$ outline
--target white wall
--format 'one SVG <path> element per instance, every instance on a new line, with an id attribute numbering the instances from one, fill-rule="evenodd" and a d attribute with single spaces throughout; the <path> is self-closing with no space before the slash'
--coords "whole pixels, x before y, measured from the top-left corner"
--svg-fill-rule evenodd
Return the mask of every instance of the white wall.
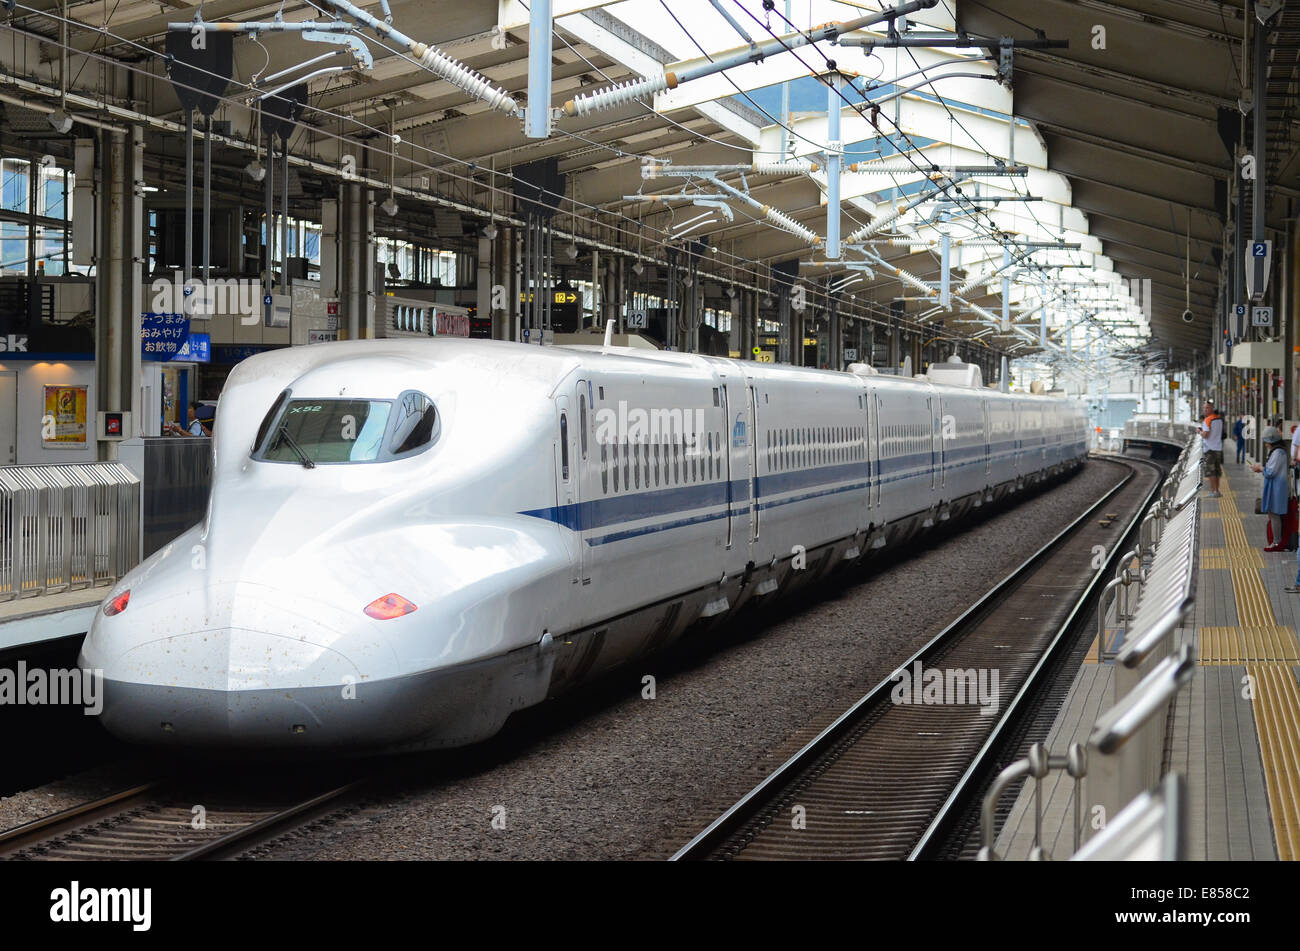
<path id="1" fill-rule="evenodd" d="M 96 462 L 95 422 L 97 407 L 94 363 L 85 361 L 51 363 L 45 362 L 10 361 L 0 363 L 0 369 L 17 371 L 17 464 L 24 465 L 88 462 Z M 47 449 L 41 438 L 41 421 L 44 414 L 44 385 L 87 385 L 87 441 L 84 447 Z"/>

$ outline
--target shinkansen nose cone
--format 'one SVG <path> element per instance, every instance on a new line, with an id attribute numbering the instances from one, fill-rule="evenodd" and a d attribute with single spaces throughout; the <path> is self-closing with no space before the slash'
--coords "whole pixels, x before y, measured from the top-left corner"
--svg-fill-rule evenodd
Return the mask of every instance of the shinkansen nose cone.
<path id="1" fill-rule="evenodd" d="M 127 742 L 188 748 L 362 752 L 461 745 L 495 734 L 511 711 L 545 698 L 552 661 L 538 648 L 539 626 L 511 612 L 539 610 L 542 580 L 563 564 L 563 550 L 529 534 L 537 520 L 515 517 L 466 523 L 462 520 L 371 520 L 372 530 L 338 524 L 331 530 L 303 525 L 292 545 L 269 526 L 241 535 L 226 533 L 200 569 L 194 560 L 205 550 L 200 528 L 191 530 L 124 579 L 108 600 L 130 590 L 125 609 L 114 617 L 101 610 L 82 649 L 81 666 L 104 673 L 104 727 Z"/>

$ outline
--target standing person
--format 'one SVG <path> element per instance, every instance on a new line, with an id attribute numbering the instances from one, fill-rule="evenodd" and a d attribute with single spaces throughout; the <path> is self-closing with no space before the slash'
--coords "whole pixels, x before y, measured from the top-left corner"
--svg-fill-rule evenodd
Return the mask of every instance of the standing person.
<path id="1" fill-rule="evenodd" d="M 1236 452 L 1236 462 L 1240 464 L 1244 463 L 1245 449 L 1245 414 L 1240 414 L 1234 424 L 1232 433 L 1237 445 Z"/>
<path id="2" fill-rule="evenodd" d="M 1222 471 L 1223 453 L 1224 420 L 1218 415 L 1212 400 L 1206 400 L 1203 407 L 1203 421 L 1201 426 L 1204 449 L 1204 471 L 1210 486 L 1209 498 L 1220 498 L 1219 484 Z"/>
<path id="3" fill-rule="evenodd" d="M 1263 473 L 1264 479 L 1260 508 L 1261 513 L 1268 516 L 1272 530 L 1274 543 L 1264 548 L 1266 552 L 1286 551 L 1286 540 L 1284 536 L 1284 517 L 1287 511 L 1289 497 L 1287 452 L 1284 448 L 1285 438 L 1275 426 L 1267 426 L 1262 434 L 1267 453 L 1265 465 L 1251 464 L 1252 471 Z"/>
<path id="4" fill-rule="evenodd" d="M 204 421 L 198 417 L 198 411 L 201 405 L 197 402 L 191 402 L 188 407 L 187 414 L 187 426 L 183 428 L 174 424 L 171 430 L 174 435 L 211 436 L 211 431 Z"/>

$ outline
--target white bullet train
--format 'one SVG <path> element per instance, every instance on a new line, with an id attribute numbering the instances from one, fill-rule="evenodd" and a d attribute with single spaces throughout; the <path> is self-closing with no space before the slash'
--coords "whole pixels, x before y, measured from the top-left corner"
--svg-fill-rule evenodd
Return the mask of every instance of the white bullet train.
<path id="1" fill-rule="evenodd" d="M 79 664 L 104 672 L 104 726 L 128 742 L 191 748 L 372 752 L 459 746 L 494 735 L 510 714 L 730 616 L 754 599 L 774 599 L 934 525 L 1081 464 L 1086 454 L 1086 418 L 1078 405 L 1052 397 L 1003 394 L 981 387 L 974 366 L 941 364 L 925 379 L 807 369 L 674 353 L 436 338 L 342 342 L 285 349 L 250 357 L 233 370 L 218 406 L 212 491 L 205 519 L 133 570 L 111 590 L 84 643 Z"/>

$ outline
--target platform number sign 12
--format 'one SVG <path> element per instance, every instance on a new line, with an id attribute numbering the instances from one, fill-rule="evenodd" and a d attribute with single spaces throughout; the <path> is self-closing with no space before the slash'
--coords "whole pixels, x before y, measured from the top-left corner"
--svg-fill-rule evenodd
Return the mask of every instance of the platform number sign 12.
<path id="1" fill-rule="evenodd" d="M 646 311 L 630 311 L 627 317 L 627 328 L 630 330 L 644 330 L 648 328 L 648 319 Z"/>

